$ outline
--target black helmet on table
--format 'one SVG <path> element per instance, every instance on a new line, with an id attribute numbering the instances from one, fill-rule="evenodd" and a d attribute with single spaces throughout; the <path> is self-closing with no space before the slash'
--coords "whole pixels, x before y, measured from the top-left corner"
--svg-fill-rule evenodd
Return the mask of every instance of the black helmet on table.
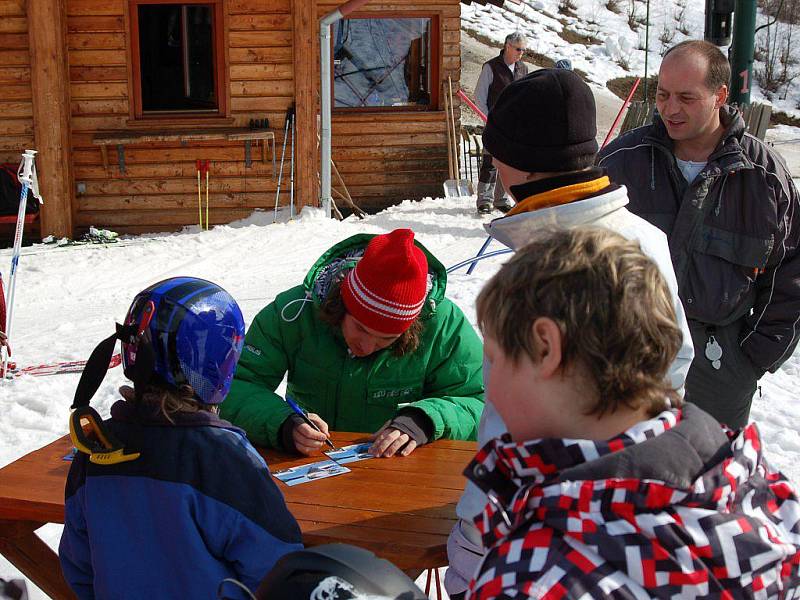
<path id="1" fill-rule="evenodd" d="M 419 589 L 409 577 L 389 561 L 377 557 L 371 552 L 355 546 L 344 544 L 327 544 L 290 553 L 282 557 L 261 583 L 255 597 L 260 600 L 345 600 L 356 599 L 383 600 L 427 600 L 427 596 Z"/>

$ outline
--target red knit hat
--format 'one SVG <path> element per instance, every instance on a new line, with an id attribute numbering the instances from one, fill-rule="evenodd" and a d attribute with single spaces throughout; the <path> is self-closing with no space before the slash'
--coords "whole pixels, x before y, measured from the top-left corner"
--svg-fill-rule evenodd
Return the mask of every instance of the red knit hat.
<path id="1" fill-rule="evenodd" d="M 423 308 L 427 291 L 427 260 L 423 251 L 414 244 L 414 233 L 409 229 L 397 229 L 387 234 L 375 236 L 368 245 L 362 258 L 348 274 L 342 284 L 341 293 L 347 311 L 363 325 L 378 332 L 388 334 L 401 334 L 413 323 Z"/>

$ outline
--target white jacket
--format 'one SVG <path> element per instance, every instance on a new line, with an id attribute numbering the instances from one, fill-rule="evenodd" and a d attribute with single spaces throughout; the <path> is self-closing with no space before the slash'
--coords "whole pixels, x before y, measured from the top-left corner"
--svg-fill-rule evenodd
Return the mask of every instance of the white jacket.
<path id="1" fill-rule="evenodd" d="M 666 236 L 662 231 L 626 209 L 628 202 L 627 190 L 622 186 L 604 194 L 566 204 L 499 218 L 484 226 L 492 237 L 514 250 L 525 246 L 535 234 L 547 229 L 586 226 L 604 227 L 627 238 L 639 241 L 643 252 L 655 261 L 664 276 L 672 294 L 677 320 L 683 334 L 683 343 L 669 371 L 670 384 L 681 393 L 694 353 L 692 339 L 682 304 L 678 296 L 677 285 Z M 507 429 L 491 402 L 491 398 L 487 397 L 478 432 L 478 447 L 485 445 L 488 441 L 505 433 Z M 457 506 L 457 516 L 471 523 L 473 517 L 483 510 L 488 500 L 483 492 L 469 481 Z M 484 364 L 484 385 L 488 390 L 487 371 Z"/>

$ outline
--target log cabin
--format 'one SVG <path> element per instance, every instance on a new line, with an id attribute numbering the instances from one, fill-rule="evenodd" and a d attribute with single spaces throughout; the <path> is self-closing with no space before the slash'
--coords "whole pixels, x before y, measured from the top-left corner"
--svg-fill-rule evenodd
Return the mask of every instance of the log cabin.
<path id="1" fill-rule="evenodd" d="M 296 207 L 319 204 L 319 19 L 343 3 L 337 0 L 0 0 L 0 162 L 18 162 L 23 149 L 36 148 L 40 188 L 44 199 L 37 234 L 72 237 L 92 225 L 127 233 L 167 231 L 198 223 L 198 201 L 205 203 L 205 176 L 198 182 L 199 161 L 208 161 L 209 218 L 212 225 L 247 217 L 254 209 L 272 210 L 276 201 L 281 155 L 285 155 L 279 203 L 287 205 L 292 187 Z M 332 158 L 353 199 L 363 208 L 375 210 L 405 199 L 440 196 L 448 168 L 445 95 L 449 79 L 457 86 L 460 74 L 460 0 L 371 0 L 332 27 Z M 288 109 L 295 104 L 295 135 L 284 136 Z M 294 179 L 289 182 L 293 142 Z"/>

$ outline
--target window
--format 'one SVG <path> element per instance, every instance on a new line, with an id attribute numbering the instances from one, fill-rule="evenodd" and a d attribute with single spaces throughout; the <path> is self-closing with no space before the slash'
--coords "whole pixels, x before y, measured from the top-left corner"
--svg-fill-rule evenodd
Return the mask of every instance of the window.
<path id="1" fill-rule="evenodd" d="M 436 107 L 437 95 L 438 39 L 437 20 L 430 17 L 392 17 L 388 18 L 351 18 L 336 22 L 333 37 L 333 88 L 335 108 L 379 108 L 432 109 Z"/>
<path id="2" fill-rule="evenodd" d="M 189 113 L 193 115 L 225 114 L 223 86 L 222 0 L 207 0 L 201 3 L 183 3 L 170 0 L 131 0 L 130 9 L 133 67 L 134 111 L 136 117 L 153 116 L 160 114 Z"/>

